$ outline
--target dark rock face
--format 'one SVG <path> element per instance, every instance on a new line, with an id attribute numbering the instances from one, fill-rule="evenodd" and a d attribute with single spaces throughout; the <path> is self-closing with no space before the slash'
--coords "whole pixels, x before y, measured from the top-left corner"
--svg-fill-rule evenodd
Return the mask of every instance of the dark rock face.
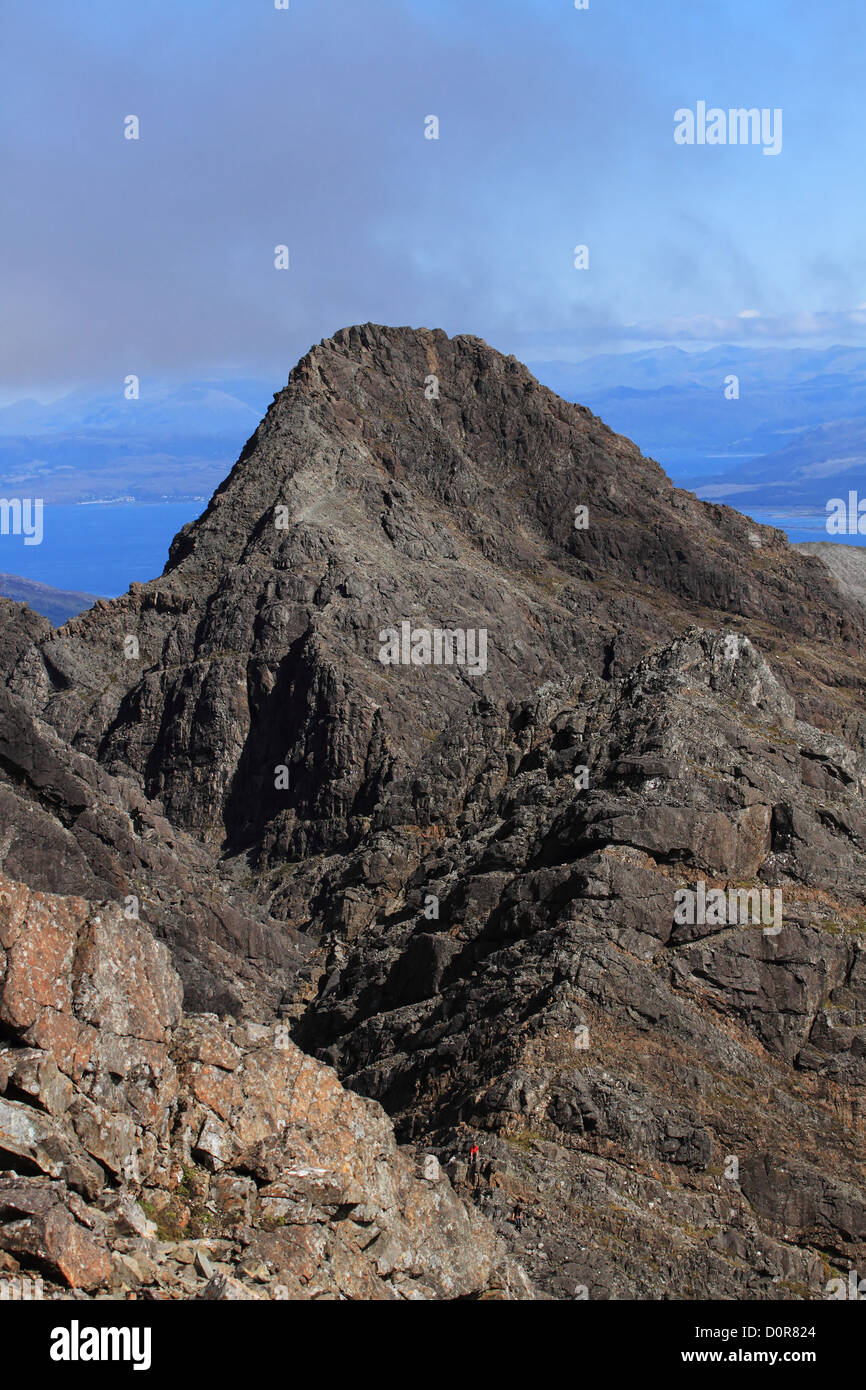
<path id="1" fill-rule="evenodd" d="M 827 1277 L 818 1252 L 863 1263 L 864 1241 L 860 1090 L 866 1081 L 866 953 L 863 942 L 866 862 L 862 755 L 793 717 L 793 702 L 751 643 L 695 629 L 612 684 L 552 686 L 514 711 L 485 709 L 439 757 L 468 767 L 459 814 L 435 807 L 442 834 L 434 846 L 418 846 L 408 862 L 384 801 L 381 830 L 320 889 L 333 957 L 325 985 L 296 1032 L 301 1044 L 331 1062 L 354 1089 L 381 1098 L 403 1135 L 432 1144 L 443 1159 L 477 1135 L 489 1165 L 486 1207 L 501 1220 L 519 1195 L 537 1212 L 523 1254 L 539 1287 L 558 1297 L 578 1282 L 596 1296 L 820 1297 Z M 782 893 L 783 922 L 676 923 L 675 892 L 701 882 L 714 887 Z M 341 905 L 347 891 L 365 930 L 340 933 Z M 392 871 L 371 887 L 363 855 L 388 859 Z M 589 768 L 589 788 L 575 789 L 574 766 Z M 427 921 L 423 905 L 433 893 L 439 919 Z M 437 786 L 434 753 L 425 785 Z"/>
<path id="2" fill-rule="evenodd" d="M 466 716 L 479 686 L 492 698 L 525 698 L 546 681 L 585 672 L 620 675 L 651 646 L 712 615 L 736 618 L 777 660 L 804 713 L 822 723 L 863 733 L 849 694 L 862 682 L 863 611 L 840 595 L 823 565 L 790 549 L 780 534 L 675 490 L 658 466 L 580 407 L 567 404 L 537 384 L 525 368 L 473 339 L 368 327 L 339 334 L 303 359 L 203 516 L 177 537 L 164 576 L 73 621 L 22 662 L 11 681 L 68 742 L 118 775 L 133 775 L 173 823 L 222 848 L 251 848 L 279 862 L 356 843 L 385 786 L 410 768 L 450 719 Z M 381 666 L 378 633 L 406 619 L 418 627 L 487 629 L 490 649 L 487 674 Z M 577 506 L 589 508 L 588 529 L 574 529 Z M 274 788 L 277 765 L 288 767 L 288 787 Z M 437 377 L 440 399 L 427 400 L 424 382 Z M 139 657 L 125 656 L 126 638 L 137 640 Z"/>
<path id="3" fill-rule="evenodd" d="M 131 778 L 111 776 L 97 761 L 68 747 L 51 726 L 32 714 L 24 695 L 0 687 L 0 821 L 3 827 L 2 866 L 10 876 L 38 889 L 115 900 L 131 914 L 142 913 L 156 934 L 171 943 L 189 995 L 202 1008 L 240 1014 L 255 1000 L 254 1008 L 276 1010 L 287 987 L 302 995 L 309 947 L 303 938 L 252 904 L 240 887 L 229 888 L 217 879 L 213 854 L 202 844 L 168 823 L 159 805 L 147 799 Z M 2 611 L 10 620 L 2 630 L 9 660 L 33 660 L 34 641 L 49 625 L 6 603 Z"/>
<path id="4" fill-rule="evenodd" d="M 301 361 L 202 518 L 177 536 L 164 575 L 54 631 L 28 611 L 3 602 L 0 626 L 0 865 L 12 883 L 0 1003 L 0 1245 L 13 1261 L 39 1262 L 76 1287 L 170 1288 L 175 1296 L 407 1297 L 821 1298 L 833 1272 L 866 1263 L 862 1090 L 866 1080 L 865 617 L 858 591 L 776 532 L 681 492 L 631 444 L 476 339 L 370 326 L 340 332 Z M 418 658 L 432 656 L 414 632 L 486 633 L 486 662 L 382 664 L 379 649 L 406 624 Z M 72 975 L 51 1029 L 28 944 L 43 942 Z M 88 1235 L 72 1280 L 55 1255 L 62 1223 Z M 108 1007 L 107 973 L 130 987 L 146 1029 Z M 92 1062 L 76 1072 L 82 1028 Z"/>

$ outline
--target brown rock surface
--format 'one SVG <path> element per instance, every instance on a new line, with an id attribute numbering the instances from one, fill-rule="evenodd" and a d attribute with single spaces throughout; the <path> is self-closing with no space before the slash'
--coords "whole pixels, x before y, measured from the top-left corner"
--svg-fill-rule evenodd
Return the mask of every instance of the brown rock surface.
<path id="1" fill-rule="evenodd" d="M 303 1055 L 278 1026 L 231 1025 L 211 1015 L 180 1017 L 181 985 L 165 947 L 114 907 L 34 892 L 0 875 L 0 1031 L 6 1039 L 0 1072 L 0 1250 L 45 1274 L 54 1295 L 65 1285 L 77 1290 L 213 1298 L 447 1298 L 486 1295 L 526 1296 L 530 1290 L 488 1224 L 457 1197 L 447 1181 L 427 1182 L 415 1177 L 415 1157 L 398 1149 L 390 1123 L 381 1108 L 344 1090 L 333 1070 Z"/>

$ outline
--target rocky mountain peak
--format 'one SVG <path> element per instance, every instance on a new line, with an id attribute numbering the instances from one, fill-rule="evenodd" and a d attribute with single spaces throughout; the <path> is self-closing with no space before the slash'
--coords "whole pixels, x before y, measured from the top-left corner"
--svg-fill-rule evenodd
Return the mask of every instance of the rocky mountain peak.
<path id="1" fill-rule="evenodd" d="M 790 549 L 780 534 L 675 489 L 656 465 L 587 411 L 557 398 L 514 361 L 473 338 L 369 325 L 345 330 L 312 350 L 294 372 L 202 517 L 179 533 L 163 576 L 67 625 L 20 676 L 37 687 L 45 713 L 79 748 L 140 779 L 175 822 L 229 847 L 292 855 L 353 840 L 384 786 L 407 770 L 449 720 L 466 712 L 481 691 L 494 698 L 523 698 L 547 679 L 592 672 L 606 678 L 622 672 L 652 645 L 721 612 L 776 656 L 789 689 L 813 718 L 841 726 L 852 716 L 846 699 L 833 692 L 861 681 L 859 647 L 865 636 L 862 609 L 842 596 L 822 565 Z M 435 662 L 435 632 L 475 643 L 472 662 Z M 430 633 L 430 662 L 406 655 L 413 631 Z M 400 660 L 383 664 L 383 632 L 399 634 Z M 289 785 L 274 793 L 276 766 L 287 766 Z M 135 638 L 139 656 L 126 658 L 127 638 Z"/>
<path id="2" fill-rule="evenodd" d="M 323 341 L 301 360 L 202 516 L 176 537 L 165 573 L 55 630 L 26 610 L 0 600 L 0 867 L 8 879 L 0 899 L 0 1076 L 11 1177 L 0 1180 L 0 1250 L 48 1261 L 46 1230 L 81 1211 L 104 1236 L 86 1287 L 104 1286 L 126 1154 L 140 1146 L 148 1161 L 132 1175 L 162 1225 L 205 1218 L 176 1174 L 187 1166 L 217 1227 L 220 1289 L 255 1284 L 252 1268 L 277 1258 L 290 1283 L 320 1237 L 344 1271 L 325 1292 L 390 1297 L 544 1293 L 571 1298 L 576 1282 L 598 1296 L 815 1297 L 829 1266 L 865 1258 L 866 1202 L 859 1165 L 866 995 L 862 936 L 866 895 L 865 615 L 857 586 L 841 586 L 821 558 L 793 550 L 781 533 L 677 489 L 639 449 L 476 338 L 364 324 Z M 166 1003 L 145 983 L 142 1027 L 111 1009 L 92 943 L 105 940 L 121 971 L 140 961 L 171 982 Z M 64 1021 L 44 1029 L 30 938 L 56 953 Z M 150 1040 L 162 1088 L 144 1116 L 133 1038 Z M 332 1112 L 367 1135 L 353 1167 L 327 1130 Z M 79 1076 L 62 1037 L 82 1034 L 94 1069 Z M 381 1111 L 346 1094 L 349 1089 L 380 1104 L 416 1156 L 401 1158 Z M 31 1112 L 49 1083 L 62 1108 L 39 1128 Z M 285 1093 L 315 1101 L 312 1139 Z M 510 1218 L 516 1201 L 527 1209 L 528 1236 Z M 270 1240 L 272 1216 L 295 1234 Z M 472 1142 L 484 1163 L 466 1172 Z M 107 1196 L 93 1165 L 108 1164 Z"/>

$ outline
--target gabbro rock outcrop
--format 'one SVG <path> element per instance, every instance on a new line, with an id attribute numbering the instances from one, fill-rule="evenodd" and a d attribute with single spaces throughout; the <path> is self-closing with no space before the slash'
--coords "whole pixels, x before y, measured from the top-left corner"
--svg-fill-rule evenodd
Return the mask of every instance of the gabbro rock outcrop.
<path id="1" fill-rule="evenodd" d="M 177 536 L 163 575 L 55 630 L 23 608 L 0 599 L 0 866 L 6 874 L 0 1077 L 1 1246 L 82 1291 L 124 1286 L 154 1295 L 223 1297 L 822 1297 L 833 1272 L 866 1265 L 862 1090 L 866 1077 L 865 613 L 857 590 L 775 531 L 680 491 L 636 447 L 475 338 L 364 325 L 323 342 L 301 361 L 202 517 Z M 381 632 L 409 627 L 487 632 L 487 667 L 380 662 Z M 782 901 L 780 921 L 675 915 L 677 894 L 714 892 L 744 904 Z M 59 1262 L 61 1247 L 84 1250 L 73 1279 Z"/>
<path id="2" fill-rule="evenodd" d="M 212 1015 L 181 1017 L 181 984 L 165 948 L 115 907 L 38 893 L 0 879 L 0 1190 L 0 1277 L 35 1268 L 44 1274 L 49 1294 L 65 1290 L 157 1297 L 332 1298 L 382 1299 L 528 1296 L 532 1289 L 486 1222 L 462 1202 L 438 1168 L 426 1179 L 415 1154 L 397 1148 L 391 1125 L 380 1107 L 345 1090 L 332 1070 L 301 1053 L 282 1028 L 231 1024 Z"/>
<path id="3" fill-rule="evenodd" d="M 866 766 L 862 754 L 793 717 L 793 701 L 748 639 L 696 629 L 642 662 L 620 681 L 548 686 L 533 701 L 513 708 L 478 707 L 476 722 L 442 741 L 419 771 L 438 836 L 407 851 L 400 788 L 381 805 L 381 827 L 320 888 L 330 959 L 323 986 L 296 1031 L 300 1043 L 333 1063 L 352 1087 L 382 1100 L 403 1135 L 425 1143 L 447 1161 L 475 1137 L 486 1162 L 483 1208 L 508 1232 L 514 1202 L 528 1204 L 526 1231 L 515 1242 L 539 1287 L 552 1296 L 629 1297 L 822 1297 L 831 1265 L 862 1265 L 866 1253 L 861 1092 L 866 1078 L 866 827 L 861 804 Z M 782 918 L 677 923 L 676 894 L 699 884 L 783 902 Z M 441 763 L 465 769 L 457 814 L 453 782 L 441 777 Z"/>

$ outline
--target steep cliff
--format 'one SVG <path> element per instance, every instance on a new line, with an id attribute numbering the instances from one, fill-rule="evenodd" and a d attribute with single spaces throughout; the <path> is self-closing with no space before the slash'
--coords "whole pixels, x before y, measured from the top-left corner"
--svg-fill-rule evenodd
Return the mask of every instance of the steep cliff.
<path id="1" fill-rule="evenodd" d="M 64 1201 L 58 1183 L 98 1206 L 130 1185 L 175 1237 L 209 1211 L 226 1246 L 210 1292 L 256 1281 L 238 1266 L 249 1247 L 295 1296 L 377 1296 L 820 1297 L 832 1272 L 866 1260 L 862 1093 L 866 1072 L 866 822 L 861 811 L 866 764 L 866 616 L 857 592 L 778 532 L 680 491 L 632 444 L 477 339 L 368 325 L 338 333 L 303 358 L 201 518 L 178 534 L 163 575 L 55 630 L 26 610 L 1 600 L 0 860 L 25 941 L 42 920 L 74 915 L 78 942 L 101 914 L 159 956 L 172 992 L 145 1124 L 134 1087 L 141 1063 L 116 1030 L 81 1077 L 28 1017 L 2 1014 L 16 1134 L 42 1106 L 57 1133 L 4 1145 L 15 1201 Z M 54 1066 L 76 1092 L 59 1119 L 19 1079 Z M 335 1153 L 332 1114 L 372 1137 Z M 350 1093 L 380 1101 L 420 1164 L 397 1147 L 381 1111 Z M 465 1168 L 471 1143 L 480 1146 L 480 1171 Z M 83 947 L 69 946 L 73 982 Z M 61 1172 L 39 1156 L 63 1151 Z"/>

